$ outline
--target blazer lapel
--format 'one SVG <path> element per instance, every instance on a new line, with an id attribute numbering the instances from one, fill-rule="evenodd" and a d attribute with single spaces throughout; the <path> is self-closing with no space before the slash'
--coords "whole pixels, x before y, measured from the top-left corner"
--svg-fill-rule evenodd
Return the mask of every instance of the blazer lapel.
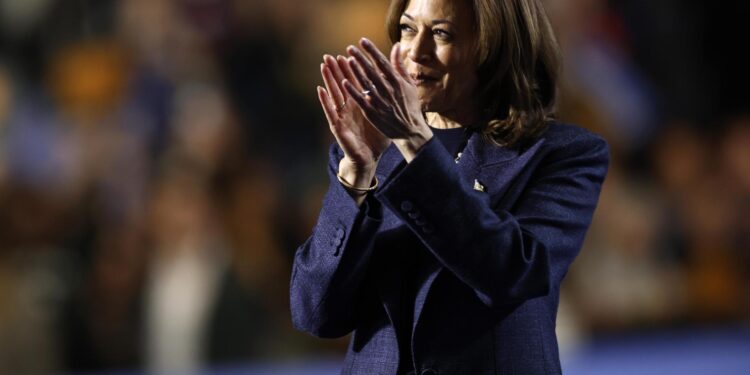
<path id="1" fill-rule="evenodd" d="M 481 163 L 488 158 L 495 157 L 503 157 L 507 159 L 512 159 L 513 155 L 506 150 L 495 147 L 498 150 L 492 150 L 487 147 L 479 133 L 473 132 L 468 141 L 457 164 L 457 169 L 459 173 L 464 181 L 473 181 L 481 170 Z M 415 336 L 415 332 L 423 310 L 424 305 L 428 298 L 433 284 L 445 268 L 438 261 L 432 261 L 425 265 L 425 269 L 420 276 L 421 283 L 416 296 L 414 307 L 414 312 L 412 330 L 412 340 Z"/>
<path id="2" fill-rule="evenodd" d="M 490 199 L 490 207 L 494 209 L 510 209 L 512 204 L 517 200 L 520 193 L 540 159 L 537 154 L 544 142 L 544 138 L 540 138 L 522 148 L 511 148 L 501 147 L 485 142 L 478 143 L 475 149 L 477 156 L 476 170 L 472 177 L 475 184 L 479 184 Z M 523 178 L 519 178 L 523 175 L 527 175 Z"/>
<path id="3" fill-rule="evenodd" d="M 494 209 L 501 201 L 506 201 L 504 197 L 515 180 L 522 171 L 529 173 L 534 168 L 527 168 L 530 161 L 545 141 L 541 138 L 525 149 L 500 147 L 485 141 L 480 133 L 473 132 L 457 164 L 458 172 L 466 183 L 473 188 L 478 184 L 483 188 L 482 194 L 487 194 Z M 423 280 L 416 297 L 412 334 L 413 338 L 425 303 L 429 297 L 432 285 L 445 268 L 436 261 L 428 264 L 427 275 L 420 280 Z"/>
<path id="4" fill-rule="evenodd" d="M 497 207 L 500 202 L 514 180 L 523 171 L 529 171 L 534 168 L 525 168 L 536 153 L 544 140 L 540 139 L 522 151 L 517 148 L 500 147 L 485 141 L 480 133 L 473 132 L 469 139 L 460 159 L 457 164 L 457 170 L 464 181 L 472 187 L 478 182 L 484 189 L 483 194 L 488 194 L 493 207 Z M 444 268 L 436 261 L 426 263 L 419 277 L 421 283 L 417 292 L 414 307 L 414 317 L 412 329 L 412 338 L 425 303 L 429 295 L 431 287 Z M 384 183 L 390 179 L 395 173 L 406 165 L 405 160 L 393 143 L 383 154 L 376 171 L 379 180 Z M 384 281 L 389 286 L 381 288 L 381 297 L 387 312 L 390 316 L 392 321 L 397 316 L 398 296 L 385 294 L 400 290 L 397 286 L 401 281 L 401 277 L 392 277 L 390 281 Z M 386 227 L 393 227 L 390 223 Z"/>

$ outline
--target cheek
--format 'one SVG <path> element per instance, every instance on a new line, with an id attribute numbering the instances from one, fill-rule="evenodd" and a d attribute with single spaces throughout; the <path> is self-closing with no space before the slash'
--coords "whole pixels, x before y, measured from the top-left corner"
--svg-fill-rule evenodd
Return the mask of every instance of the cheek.
<path id="1" fill-rule="evenodd" d="M 462 51 L 452 50 L 448 49 L 442 54 L 439 57 L 446 70 L 446 74 L 444 82 L 445 88 L 450 91 L 452 95 L 466 95 L 471 93 L 477 84 L 477 78 L 474 69 L 474 63 L 467 54 Z"/>
<path id="2" fill-rule="evenodd" d="M 466 69 L 466 65 L 457 67 L 449 71 L 443 83 L 447 95 L 454 99 L 472 96 L 477 86 L 477 78 L 473 70 Z"/>

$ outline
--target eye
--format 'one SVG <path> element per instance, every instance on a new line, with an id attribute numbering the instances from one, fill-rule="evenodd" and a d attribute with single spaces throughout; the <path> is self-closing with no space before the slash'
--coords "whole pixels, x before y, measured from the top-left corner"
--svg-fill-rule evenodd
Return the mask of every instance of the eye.
<path id="1" fill-rule="evenodd" d="M 399 29 L 403 35 L 403 33 L 412 33 L 416 32 L 414 28 L 413 29 L 410 25 L 403 23 L 399 25 Z"/>
<path id="2" fill-rule="evenodd" d="M 442 29 L 437 28 L 432 31 L 434 35 L 435 35 L 439 38 L 445 40 L 450 40 L 453 36 L 452 34 L 443 29 Z"/>

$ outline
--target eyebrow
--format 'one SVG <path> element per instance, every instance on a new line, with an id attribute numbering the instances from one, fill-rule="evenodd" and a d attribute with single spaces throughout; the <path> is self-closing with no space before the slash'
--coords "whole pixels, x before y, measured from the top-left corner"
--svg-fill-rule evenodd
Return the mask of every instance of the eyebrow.
<path id="1" fill-rule="evenodd" d="M 443 24 L 449 24 L 455 27 L 455 24 L 452 22 L 446 19 L 436 19 L 432 21 L 432 25 Z M 403 13 L 402 16 L 403 16 L 411 20 L 411 21 L 415 21 L 414 17 L 406 13 Z"/>

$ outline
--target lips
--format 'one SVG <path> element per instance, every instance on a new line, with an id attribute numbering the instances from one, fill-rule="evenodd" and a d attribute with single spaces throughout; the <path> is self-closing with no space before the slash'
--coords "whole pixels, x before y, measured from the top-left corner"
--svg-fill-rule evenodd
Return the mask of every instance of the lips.
<path id="1" fill-rule="evenodd" d="M 414 82 L 418 85 L 421 84 L 430 83 L 438 81 L 438 77 L 420 72 L 416 72 L 418 73 L 410 73 L 410 76 Z"/>

